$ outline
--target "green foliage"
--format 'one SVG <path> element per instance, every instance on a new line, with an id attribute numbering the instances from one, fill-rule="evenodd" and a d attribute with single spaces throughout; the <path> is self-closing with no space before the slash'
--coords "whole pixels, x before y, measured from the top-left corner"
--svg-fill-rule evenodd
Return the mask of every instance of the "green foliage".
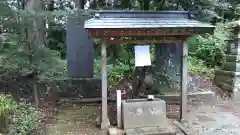
<path id="1" fill-rule="evenodd" d="M 196 57 L 192 56 L 190 56 L 188 60 L 188 65 L 189 63 L 188 69 L 190 74 L 193 75 L 203 75 L 212 76 L 214 71 L 214 68 L 207 67 L 204 62 L 204 61 Z"/>
<path id="2" fill-rule="evenodd" d="M 128 60 L 124 59 L 119 59 L 115 62 L 113 63 L 109 63 L 107 67 L 108 68 L 107 72 L 108 70 L 108 78 L 110 86 L 110 87 L 116 84 L 127 76 L 130 77 L 131 77 L 133 73 L 131 72 L 134 71 L 130 68 L 134 67 L 134 59 L 132 59 L 134 58 L 130 59 L 130 66 L 129 68 Z M 100 76 L 101 74 L 100 60 L 98 59 L 94 59 L 94 72 L 96 76 Z"/>
<path id="3" fill-rule="evenodd" d="M 206 64 L 213 67 L 221 65 L 221 64 L 223 61 L 223 56 L 226 51 L 226 40 L 229 38 L 230 32 L 229 30 L 225 28 L 225 24 L 218 24 L 213 35 L 207 34 L 203 36 L 197 36 L 190 39 L 188 45 L 189 43 L 189 52 L 197 58 L 201 59 Z"/>
<path id="4" fill-rule="evenodd" d="M 26 135 L 31 133 L 34 129 L 38 128 L 39 124 L 40 124 L 40 120 L 41 116 L 39 111 L 38 111 L 34 108 L 29 105 L 25 104 L 19 104 L 17 108 L 14 112 L 14 113 L 11 117 L 10 121 L 11 123 L 9 127 L 9 134 L 14 135 Z"/>
<path id="5" fill-rule="evenodd" d="M 34 108 L 29 105 L 23 103 L 17 104 L 19 103 L 15 102 L 11 95 L 0 94 L 0 117 L 1 127 L 4 123 L 5 121 L 4 130 L 5 132 L 11 135 L 26 135 L 33 131 L 33 130 L 37 128 L 40 123 L 40 121 L 39 121 L 41 117 L 40 112 L 38 111 Z"/>
<path id="6" fill-rule="evenodd" d="M 9 117 L 16 108 L 16 103 L 13 99 L 12 96 L 8 95 L 0 94 L 0 120 L 7 119 L 5 118 Z"/>
<path id="7" fill-rule="evenodd" d="M 37 71 L 41 80 L 57 76 L 62 76 L 64 73 L 64 65 L 65 61 L 60 59 L 59 53 L 58 52 L 45 47 L 39 47 L 38 49 L 34 49 L 34 51 L 29 52 L 25 43 L 17 42 L 17 38 L 20 38 L 16 36 L 15 40 L 13 38 L 7 42 L 3 44 L 2 50 L 0 50 L 0 55 L 1 53 L 0 60 L 0 67 L 2 71 L 6 74 L 19 74 L 24 76 L 30 74 L 31 74 L 35 71 Z"/>
<path id="8" fill-rule="evenodd" d="M 133 74 L 131 68 L 134 67 L 134 59 L 130 59 L 130 68 L 127 60 L 119 60 L 115 63 L 117 64 L 109 64 L 108 67 L 109 74 L 108 77 L 109 75 L 109 80 L 110 84 L 114 85 L 126 77 L 126 76 L 131 78 Z"/>

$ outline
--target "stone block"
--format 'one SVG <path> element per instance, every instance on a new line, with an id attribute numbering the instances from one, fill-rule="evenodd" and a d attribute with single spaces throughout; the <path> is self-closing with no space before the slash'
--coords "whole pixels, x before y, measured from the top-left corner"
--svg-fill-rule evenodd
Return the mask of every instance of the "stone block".
<path id="1" fill-rule="evenodd" d="M 232 39 L 234 40 L 230 40 L 228 41 L 227 52 L 228 53 L 235 55 L 239 54 L 239 50 L 238 39 Z"/>
<path id="2" fill-rule="evenodd" d="M 240 63 L 232 62 L 226 62 L 225 64 L 224 62 L 222 69 L 228 71 L 233 71 L 240 72 Z"/>
<path id="3" fill-rule="evenodd" d="M 228 83 L 226 84 L 233 85 L 235 80 L 234 78 L 236 77 L 230 76 L 220 75 L 219 73 L 219 75 L 215 75 L 214 79 L 214 83 L 217 85 L 219 85 L 223 83 Z"/>
<path id="4" fill-rule="evenodd" d="M 129 129 L 139 128 L 146 127 L 164 127 L 167 125 L 166 110 L 166 102 L 163 100 L 157 98 L 153 101 L 149 101 L 146 99 L 133 99 L 123 100 L 122 103 L 122 111 L 123 117 L 122 115 L 123 122 L 123 126 L 124 130 Z"/>
<path id="5" fill-rule="evenodd" d="M 233 86 L 226 83 L 223 83 L 216 85 L 222 89 L 222 90 L 232 92 L 233 90 Z"/>
<path id="6" fill-rule="evenodd" d="M 235 90 L 232 94 L 232 97 L 234 101 L 240 101 L 240 91 L 239 90 Z"/>
<path id="7" fill-rule="evenodd" d="M 240 55 L 225 55 L 224 57 L 227 62 L 240 62 Z"/>
<path id="8" fill-rule="evenodd" d="M 112 128 L 114 127 L 110 128 L 109 129 L 108 131 L 109 135 L 124 135 L 124 131 L 120 129 L 116 128 Z"/>
<path id="9" fill-rule="evenodd" d="M 206 92 L 204 91 L 202 92 L 200 92 L 188 93 L 188 100 L 191 101 L 192 99 L 195 100 L 199 100 L 204 102 L 204 104 L 206 104 L 210 105 L 214 103 L 215 99 L 215 92 L 210 91 L 206 91 Z"/>
<path id="10" fill-rule="evenodd" d="M 240 77 L 240 72 L 231 71 L 221 70 L 215 70 L 215 75 L 222 75 L 229 76 Z"/>
<path id="11" fill-rule="evenodd" d="M 239 77 L 240 72 L 225 71 L 223 70 L 216 70 L 214 79 L 214 83 L 223 90 L 226 91 L 228 91 L 233 92 L 235 88 L 236 89 L 240 88 L 240 75 Z"/>

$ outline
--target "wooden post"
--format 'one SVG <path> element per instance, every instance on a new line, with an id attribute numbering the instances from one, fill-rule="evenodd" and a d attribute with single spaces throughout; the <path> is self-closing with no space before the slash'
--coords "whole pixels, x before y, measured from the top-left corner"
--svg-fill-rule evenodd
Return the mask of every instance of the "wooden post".
<path id="1" fill-rule="evenodd" d="M 102 81 L 101 79 L 102 83 L 102 103 L 101 110 L 102 108 L 101 121 L 101 129 L 108 129 L 109 124 L 108 113 L 107 96 L 107 84 L 108 86 L 107 81 L 108 81 L 107 72 L 107 49 L 106 45 L 102 43 L 101 46 L 101 65 Z"/>
<path id="2" fill-rule="evenodd" d="M 181 66 L 181 99 L 180 103 L 181 101 L 180 108 L 180 119 L 181 121 L 185 119 L 186 118 L 187 108 L 187 87 L 188 83 L 187 85 L 188 75 L 188 48 L 187 41 L 185 41 L 184 40 L 182 49 Z"/>

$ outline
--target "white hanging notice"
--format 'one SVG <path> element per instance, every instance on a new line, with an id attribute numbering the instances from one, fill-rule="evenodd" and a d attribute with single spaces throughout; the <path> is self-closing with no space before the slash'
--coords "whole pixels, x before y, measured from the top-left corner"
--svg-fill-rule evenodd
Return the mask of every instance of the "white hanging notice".
<path id="1" fill-rule="evenodd" d="M 144 45 L 146 46 L 135 46 L 135 67 L 138 67 L 149 66 L 151 65 L 150 50 L 150 46 L 148 45 Z"/>

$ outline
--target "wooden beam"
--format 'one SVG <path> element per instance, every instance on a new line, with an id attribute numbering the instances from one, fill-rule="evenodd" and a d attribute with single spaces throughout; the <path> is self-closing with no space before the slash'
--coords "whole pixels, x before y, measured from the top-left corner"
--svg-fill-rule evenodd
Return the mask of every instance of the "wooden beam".
<path id="1" fill-rule="evenodd" d="M 181 64 L 181 92 L 180 109 L 180 117 L 181 121 L 185 119 L 187 114 L 186 115 L 187 111 L 187 87 L 188 83 L 187 85 L 188 75 L 188 48 L 187 41 L 185 40 L 182 47 L 182 51 Z"/>
<path id="2" fill-rule="evenodd" d="M 185 135 L 194 135 L 192 131 L 185 127 L 182 123 L 175 120 L 174 122 L 173 120 L 173 122 L 176 126 L 182 130 L 182 133 L 183 131 Z"/>
<path id="3" fill-rule="evenodd" d="M 182 43 L 182 40 L 163 40 L 165 39 L 159 40 L 121 40 L 115 39 L 117 40 L 103 40 L 102 43 L 104 44 L 111 45 L 115 44 L 113 45 L 124 44 L 151 44 L 166 43 Z"/>
<path id="4" fill-rule="evenodd" d="M 109 125 L 108 112 L 107 95 L 107 93 L 108 89 L 107 91 L 108 85 L 107 87 L 108 83 L 107 85 L 108 80 L 107 75 L 107 48 L 105 44 L 101 44 L 101 65 L 102 81 L 101 79 L 102 83 L 102 103 L 101 110 L 102 108 L 101 119 L 101 129 L 106 130 L 104 129 L 108 129 Z"/>
<path id="5" fill-rule="evenodd" d="M 149 36 L 147 37 L 156 36 L 178 36 L 185 35 L 190 36 L 198 34 L 200 34 L 199 32 L 194 29 L 188 28 L 174 28 L 165 29 L 167 28 L 163 28 L 161 29 L 88 29 L 89 35 L 89 36 L 94 37 L 104 37 L 102 36 L 109 37 L 130 37 Z"/>

